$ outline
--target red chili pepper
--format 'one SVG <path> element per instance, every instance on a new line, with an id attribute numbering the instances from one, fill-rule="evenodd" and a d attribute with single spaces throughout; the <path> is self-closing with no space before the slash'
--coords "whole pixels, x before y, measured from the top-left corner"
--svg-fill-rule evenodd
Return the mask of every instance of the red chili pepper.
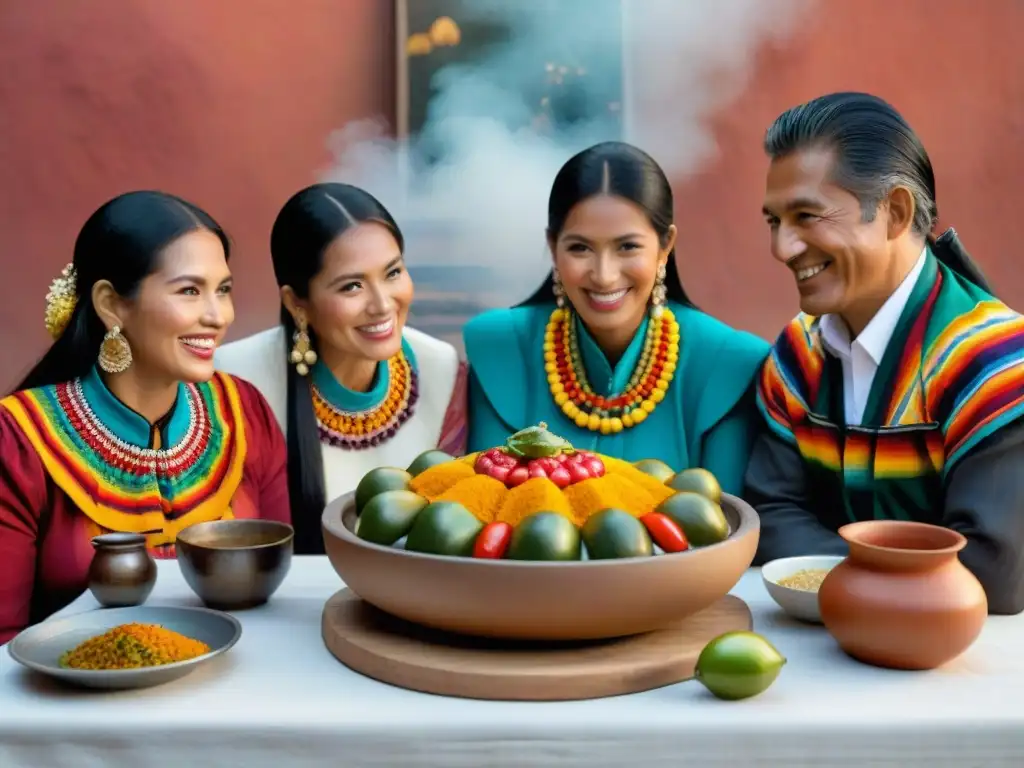
<path id="1" fill-rule="evenodd" d="M 644 525 L 655 544 L 666 553 L 672 553 L 684 551 L 689 548 L 689 543 L 681 527 L 673 520 L 665 514 L 654 512 L 650 512 L 639 519 Z"/>
<path id="2" fill-rule="evenodd" d="M 503 557 L 509 545 L 513 528 L 508 522 L 492 522 L 484 527 L 476 539 L 474 545 L 473 556 L 477 558 L 498 559 Z"/>

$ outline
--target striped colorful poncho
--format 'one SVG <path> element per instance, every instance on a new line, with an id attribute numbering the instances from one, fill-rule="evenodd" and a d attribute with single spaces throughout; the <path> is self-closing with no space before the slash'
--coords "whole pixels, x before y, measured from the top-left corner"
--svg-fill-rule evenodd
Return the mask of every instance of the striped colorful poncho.
<path id="1" fill-rule="evenodd" d="M 869 519 L 902 519 L 938 523 L 943 513 L 945 485 L 953 470 L 983 441 L 1024 416 L 1024 318 L 929 255 L 876 374 L 861 426 L 846 425 L 843 413 L 843 381 L 840 361 L 824 352 L 816 318 L 800 314 L 783 330 L 761 372 L 757 394 L 758 404 L 772 433 L 798 450 L 805 464 L 807 500 L 822 523 L 834 530 L 847 522 Z"/>

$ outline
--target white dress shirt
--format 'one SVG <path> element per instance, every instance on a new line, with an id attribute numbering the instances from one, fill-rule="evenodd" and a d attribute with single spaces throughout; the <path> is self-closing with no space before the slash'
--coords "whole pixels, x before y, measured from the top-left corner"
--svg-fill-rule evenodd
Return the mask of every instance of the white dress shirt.
<path id="1" fill-rule="evenodd" d="M 910 272 L 858 336 L 851 341 L 848 326 L 839 316 L 830 314 L 822 316 L 820 326 L 822 342 L 826 349 L 840 360 L 843 374 L 845 418 L 847 425 L 860 425 L 877 370 L 925 263 L 927 252 L 925 248 Z"/>

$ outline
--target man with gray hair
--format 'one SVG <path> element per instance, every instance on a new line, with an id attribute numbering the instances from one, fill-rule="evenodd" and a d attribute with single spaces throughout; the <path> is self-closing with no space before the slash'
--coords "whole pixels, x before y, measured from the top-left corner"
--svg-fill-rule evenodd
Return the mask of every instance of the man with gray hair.
<path id="1" fill-rule="evenodd" d="M 756 445 L 746 476 L 746 496 L 760 514 L 762 530 L 756 563 L 787 556 L 847 553 L 847 544 L 837 531 L 845 524 L 865 520 L 909 520 L 943 526 L 963 534 L 968 542 L 959 557 L 985 587 L 991 613 L 1017 614 L 1024 605 L 1024 319 L 997 299 L 951 229 L 937 239 L 931 234 L 937 219 L 934 176 L 927 151 L 901 115 L 882 99 L 863 93 L 834 93 L 786 110 L 768 129 L 763 145 L 770 160 L 763 211 L 771 232 L 771 255 L 794 274 L 802 312 L 782 331 L 760 373 L 756 395 L 766 426 Z"/>

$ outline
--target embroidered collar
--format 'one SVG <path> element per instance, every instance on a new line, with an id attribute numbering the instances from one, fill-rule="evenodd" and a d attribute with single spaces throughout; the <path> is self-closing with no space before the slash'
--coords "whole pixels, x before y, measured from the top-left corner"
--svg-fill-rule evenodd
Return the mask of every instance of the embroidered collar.
<path id="1" fill-rule="evenodd" d="M 153 427 L 148 420 L 124 404 L 114 395 L 103 381 L 97 369 L 93 369 L 78 382 L 77 388 L 85 402 L 101 424 L 109 430 L 112 435 L 130 445 L 140 448 L 150 448 Z M 193 410 L 190 406 L 189 392 L 184 384 L 179 384 L 176 398 L 172 410 L 160 421 L 166 440 L 165 448 L 178 444 L 187 434 L 193 419 Z"/>
<path id="2" fill-rule="evenodd" d="M 218 372 L 209 383 L 182 385 L 167 430 L 181 438 L 160 449 L 148 448 L 149 427 L 147 421 L 118 402 L 95 373 L 91 377 L 14 393 L 0 403 L 11 414 L 34 447 L 51 479 L 87 517 L 106 530 L 144 533 L 151 548 L 172 545 L 178 531 L 191 524 L 231 516 L 230 503 L 241 481 L 247 450 L 246 426 L 239 393 L 233 379 Z"/>

